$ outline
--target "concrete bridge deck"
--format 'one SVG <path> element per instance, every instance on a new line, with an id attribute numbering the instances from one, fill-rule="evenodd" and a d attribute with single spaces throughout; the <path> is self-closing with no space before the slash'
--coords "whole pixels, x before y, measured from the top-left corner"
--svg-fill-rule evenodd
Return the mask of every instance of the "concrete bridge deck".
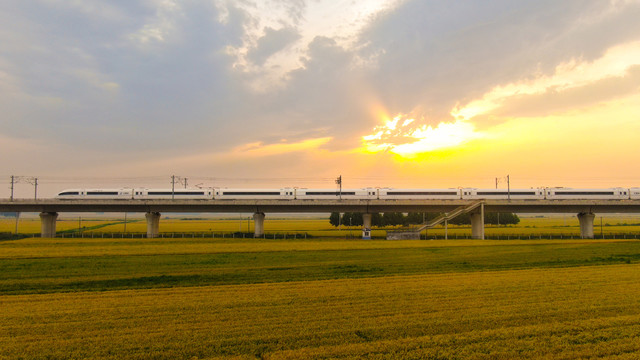
<path id="1" fill-rule="evenodd" d="M 50 199 L 28 200 L 20 199 L 11 201 L 5 199 L 0 201 L 0 212 L 200 212 L 252 212 L 275 213 L 308 212 L 358 212 L 365 213 L 388 212 L 449 212 L 461 206 L 468 205 L 479 200 L 347 200 L 193 200 L 132 200 L 70 200 Z M 484 200 L 484 207 L 486 212 L 552 213 L 640 213 L 640 200 L 628 200 Z"/>

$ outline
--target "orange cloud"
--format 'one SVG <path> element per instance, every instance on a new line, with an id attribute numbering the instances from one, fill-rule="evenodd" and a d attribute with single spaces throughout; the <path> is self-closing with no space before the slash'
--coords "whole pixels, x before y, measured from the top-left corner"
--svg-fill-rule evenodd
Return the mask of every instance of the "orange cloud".
<path id="1" fill-rule="evenodd" d="M 285 142 L 265 145 L 263 142 L 258 142 L 250 143 L 237 147 L 232 150 L 232 155 L 246 157 L 261 157 L 277 155 L 295 152 L 301 152 L 319 148 L 332 140 L 332 137 L 324 137 L 322 138 L 308 139 L 293 143 Z"/>
<path id="2" fill-rule="evenodd" d="M 592 62 L 587 62 L 576 60 L 561 64 L 557 66 L 554 74 L 549 76 L 539 76 L 533 80 L 517 82 L 498 86 L 494 88 L 479 99 L 470 102 L 464 106 L 453 109 L 450 113 L 455 119 L 468 120 L 480 115 L 486 114 L 502 106 L 510 100 L 524 96 L 538 95 L 550 92 L 562 92 L 596 83 L 605 79 L 626 76 L 629 70 L 640 63 L 640 42 L 632 42 L 610 48 L 602 57 Z"/>

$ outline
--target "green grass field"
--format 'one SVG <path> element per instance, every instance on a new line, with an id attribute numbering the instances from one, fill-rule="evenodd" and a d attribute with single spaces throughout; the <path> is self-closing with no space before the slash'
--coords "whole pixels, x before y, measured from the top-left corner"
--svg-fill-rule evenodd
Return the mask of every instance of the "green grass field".
<path id="1" fill-rule="evenodd" d="M 371 241 L 318 238 L 303 240 L 219 239 L 32 239 L 0 241 L 0 359 L 74 359 L 83 358 L 128 359 L 301 359 L 346 358 L 401 359 L 504 359 L 527 358 L 582 359 L 596 358 L 637 359 L 640 348 L 640 240 L 527 240 Z"/>

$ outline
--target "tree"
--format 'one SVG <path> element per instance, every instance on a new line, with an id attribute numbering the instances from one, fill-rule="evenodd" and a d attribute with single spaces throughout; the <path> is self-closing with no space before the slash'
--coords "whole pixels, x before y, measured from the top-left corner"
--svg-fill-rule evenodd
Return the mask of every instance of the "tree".
<path id="1" fill-rule="evenodd" d="M 485 212 L 484 217 L 484 224 L 502 224 L 504 225 L 509 224 L 518 224 L 520 220 L 517 214 L 511 213 L 489 213 Z M 459 225 L 467 225 L 471 224 L 471 218 L 470 214 L 462 214 L 453 219 L 449 221 L 450 224 Z"/>
<path id="2" fill-rule="evenodd" d="M 372 213 L 371 224 L 373 228 L 373 226 L 380 227 L 385 226 L 384 220 L 381 214 L 379 213 Z"/>
<path id="3" fill-rule="evenodd" d="M 351 225 L 356 226 L 360 226 L 364 225 L 363 216 L 363 214 L 361 213 L 352 213 L 351 221 Z"/>
<path id="4" fill-rule="evenodd" d="M 404 213 L 396 212 L 385 212 L 383 216 L 384 221 L 385 225 L 397 226 L 398 225 L 404 225 L 404 222 L 405 218 L 403 214 Z"/>
<path id="5" fill-rule="evenodd" d="M 518 224 L 520 220 L 517 214 L 511 213 L 488 213 L 485 217 L 485 223 L 492 224 L 506 225 L 511 224 Z"/>
<path id="6" fill-rule="evenodd" d="M 441 213 L 408 213 L 407 217 L 406 218 L 406 224 L 423 224 L 424 222 L 432 220 L 441 215 L 443 214 Z"/>
<path id="7" fill-rule="evenodd" d="M 334 227 L 338 227 L 340 224 L 340 213 L 338 212 L 332 212 L 330 215 L 329 220 L 330 224 L 334 226 Z"/>

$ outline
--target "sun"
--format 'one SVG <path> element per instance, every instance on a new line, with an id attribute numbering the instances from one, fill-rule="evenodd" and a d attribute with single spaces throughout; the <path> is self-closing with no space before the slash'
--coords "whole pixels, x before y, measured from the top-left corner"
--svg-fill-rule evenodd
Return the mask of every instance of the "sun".
<path id="1" fill-rule="evenodd" d="M 439 150 L 453 148 L 474 139 L 482 137 L 482 133 L 476 131 L 475 127 L 471 122 L 464 120 L 457 120 L 453 122 L 441 122 L 435 127 L 423 123 L 403 114 L 400 114 L 391 119 L 383 119 L 384 124 L 374 127 L 371 134 L 362 137 L 362 150 L 367 153 L 388 152 L 407 158 Z"/>

